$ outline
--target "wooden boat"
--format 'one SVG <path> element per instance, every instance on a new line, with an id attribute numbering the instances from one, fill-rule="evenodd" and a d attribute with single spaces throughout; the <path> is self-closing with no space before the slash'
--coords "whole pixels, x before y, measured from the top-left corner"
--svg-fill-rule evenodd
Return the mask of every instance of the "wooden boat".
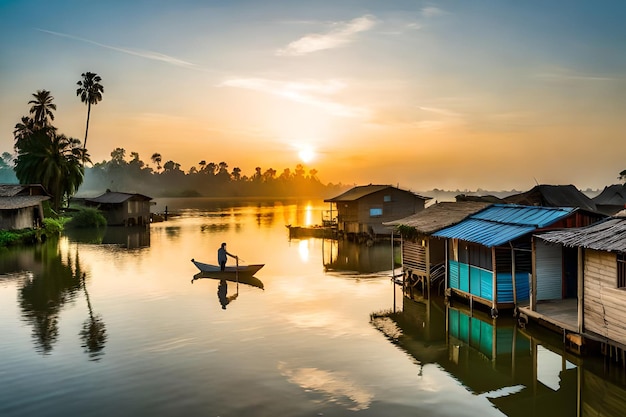
<path id="1" fill-rule="evenodd" d="M 236 276 L 252 276 L 265 265 L 263 264 L 243 265 L 231 266 L 227 266 L 224 271 L 221 271 L 219 266 L 199 262 L 192 259 L 192 263 L 205 275 L 218 278 L 225 277 L 231 277 L 236 278 Z"/>

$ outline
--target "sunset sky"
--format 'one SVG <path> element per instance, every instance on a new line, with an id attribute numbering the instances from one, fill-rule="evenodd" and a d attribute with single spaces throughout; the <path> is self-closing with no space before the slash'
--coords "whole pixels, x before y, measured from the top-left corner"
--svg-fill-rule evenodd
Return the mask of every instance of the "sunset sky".
<path id="1" fill-rule="evenodd" d="M 31 94 L 40 89 L 50 90 L 57 106 L 54 123 L 64 134 L 83 140 L 87 107 L 76 96 L 76 83 L 84 71 L 100 74 L 104 88 L 103 101 L 93 107 L 87 147 L 94 162 L 110 159 L 111 150 L 119 146 L 147 161 L 154 152 L 181 164 L 184 171 L 204 160 L 241 168 L 243 175 L 253 175 L 255 167 L 293 170 L 298 163 L 318 170 L 321 182 L 352 184 L 392 184 L 416 191 L 434 188 L 455 189 L 526 190 L 538 183 L 600 188 L 615 182 L 626 163 L 626 1 L 532 1 L 479 0 L 465 1 L 375 0 L 159 1 L 0 1 L 0 152 L 12 151 L 14 126 L 28 111 Z"/>

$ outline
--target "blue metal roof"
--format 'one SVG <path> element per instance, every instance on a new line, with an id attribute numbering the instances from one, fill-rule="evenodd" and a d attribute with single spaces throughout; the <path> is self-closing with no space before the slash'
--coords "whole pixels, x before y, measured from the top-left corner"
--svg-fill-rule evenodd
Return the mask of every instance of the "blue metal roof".
<path id="1" fill-rule="evenodd" d="M 489 247 L 498 246 L 541 228 L 546 227 L 566 217 L 575 211 L 574 208 L 510 205 L 496 204 L 470 216 L 457 224 L 440 230 L 432 235 L 437 237 L 454 238 L 479 244 Z"/>

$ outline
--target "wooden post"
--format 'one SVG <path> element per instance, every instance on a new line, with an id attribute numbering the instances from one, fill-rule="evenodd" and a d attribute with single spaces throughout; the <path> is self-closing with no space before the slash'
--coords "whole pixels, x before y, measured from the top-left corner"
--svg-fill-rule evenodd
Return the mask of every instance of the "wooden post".
<path id="1" fill-rule="evenodd" d="M 532 273 L 531 277 L 530 311 L 536 311 L 537 293 L 537 281 L 536 258 L 536 252 L 537 250 L 536 245 L 536 241 L 533 237 L 531 240 L 531 269 Z"/>
<path id="2" fill-rule="evenodd" d="M 511 247 L 512 271 L 512 282 L 513 298 L 514 308 L 517 307 L 517 303 L 516 284 L 516 269 L 515 254 L 515 250 L 513 245 L 510 241 L 509 243 Z"/>
<path id="3" fill-rule="evenodd" d="M 577 310 L 578 332 L 580 334 L 582 334 L 584 330 L 584 279 L 584 252 L 583 248 L 579 246 L 577 253 L 578 257 L 577 270 L 578 277 L 577 275 Z"/>
<path id="4" fill-rule="evenodd" d="M 430 260 L 430 244 L 429 239 L 425 238 L 421 240 L 424 244 L 425 248 L 425 258 L 426 270 L 427 290 L 427 294 L 429 300 L 431 297 L 431 276 L 430 271 L 431 267 Z"/>

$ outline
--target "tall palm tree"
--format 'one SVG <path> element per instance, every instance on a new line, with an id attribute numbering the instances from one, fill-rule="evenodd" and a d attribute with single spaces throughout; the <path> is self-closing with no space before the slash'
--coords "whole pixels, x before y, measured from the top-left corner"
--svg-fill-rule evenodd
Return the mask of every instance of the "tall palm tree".
<path id="1" fill-rule="evenodd" d="M 48 117 L 51 122 L 54 118 L 53 110 L 56 110 L 56 105 L 51 102 L 55 99 L 48 90 L 37 90 L 37 92 L 31 95 L 35 98 L 27 103 L 31 105 L 30 112 L 33 117 L 34 122 L 40 126 L 44 126 L 48 125 Z"/>
<path id="2" fill-rule="evenodd" d="M 78 88 L 76 92 L 78 97 L 80 95 L 81 102 L 85 103 L 88 108 L 85 137 L 83 144 L 83 149 L 86 150 L 87 139 L 91 105 L 95 105 L 102 100 L 103 87 L 100 83 L 102 78 L 93 72 L 87 72 L 82 74 L 81 73 L 82 79 L 77 82 Z"/>

